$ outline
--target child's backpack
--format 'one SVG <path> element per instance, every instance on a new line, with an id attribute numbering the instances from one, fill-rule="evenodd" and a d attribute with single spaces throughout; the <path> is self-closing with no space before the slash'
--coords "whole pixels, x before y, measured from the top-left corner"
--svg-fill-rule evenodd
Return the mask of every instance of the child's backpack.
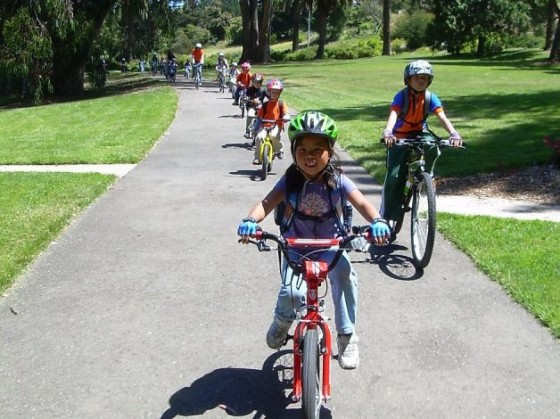
<path id="1" fill-rule="evenodd" d="M 408 86 L 402 89 L 404 100 L 403 106 L 400 112 L 399 117 L 400 119 L 404 119 L 408 112 L 410 104 L 409 95 L 409 88 Z M 424 114 L 424 121 L 428 117 L 430 113 L 431 101 L 431 92 L 427 90 L 425 91 Z"/>
<path id="2" fill-rule="evenodd" d="M 333 189 L 329 189 L 329 202 L 331 205 L 331 209 L 335 210 L 337 215 L 337 220 L 342 219 L 342 226 L 339 222 L 339 227 L 346 233 L 350 232 L 352 225 L 353 206 L 346 200 L 344 194 L 340 192 L 341 199 L 337 204 L 335 208 L 333 208 L 332 197 Z M 286 204 L 283 200 L 274 210 L 274 218 L 275 224 L 279 226 L 282 234 L 287 231 L 290 225 L 290 219 L 287 223 L 285 219 Z M 288 200 L 293 209 L 296 210 L 298 202 L 298 197 L 296 192 L 291 192 Z M 340 177 L 337 182 L 337 189 L 340 189 Z"/>

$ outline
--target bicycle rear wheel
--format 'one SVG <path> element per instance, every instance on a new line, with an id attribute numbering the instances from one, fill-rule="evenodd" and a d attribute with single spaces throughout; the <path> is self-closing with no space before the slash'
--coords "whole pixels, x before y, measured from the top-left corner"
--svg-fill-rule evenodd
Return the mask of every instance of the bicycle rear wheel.
<path id="1" fill-rule="evenodd" d="M 436 223 L 436 204 L 435 189 L 433 181 L 430 175 L 426 171 L 417 175 L 418 182 L 413 187 L 413 196 L 411 216 L 411 242 L 414 265 L 419 268 L 425 268 L 429 263 L 432 255 L 435 237 Z"/>
<path id="2" fill-rule="evenodd" d="M 261 165 L 262 163 L 261 172 L 261 178 L 263 181 L 266 180 L 267 176 L 269 170 L 268 170 L 270 162 L 269 158 L 270 152 L 270 145 L 266 143 L 263 147 L 262 160 Z"/>
<path id="3" fill-rule="evenodd" d="M 304 338 L 302 368 L 302 406 L 305 418 L 319 418 L 320 413 L 321 401 L 320 385 L 321 380 L 320 373 L 320 358 L 319 337 L 317 329 L 307 329 Z"/>

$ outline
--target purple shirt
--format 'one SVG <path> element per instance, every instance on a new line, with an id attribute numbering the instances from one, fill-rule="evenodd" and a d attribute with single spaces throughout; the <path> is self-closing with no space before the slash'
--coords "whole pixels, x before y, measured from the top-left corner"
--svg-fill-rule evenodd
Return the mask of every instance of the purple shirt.
<path id="1" fill-rule="evenodd" d="M 329 191 L 326 183 L 322 181 L 316 182 L 306 182 L 299 194 L 298 203 L 298 211 L 301 215 L 294 216 L 289 229 L 282 235 L 285 237 L 292 237 L 314 239 L 325 239 L 335 238 L 343 234 L 339 227 L 342 223 L 342 210 L 341 193 L 346 201 L 349 194 L 358 187 L 345 174 L 340 174 L 339 187 L 334 189 L 330 192 L 330 196 L 332 201 L 332 208 L 329 200 Z M 274 190 L 280 190 L 285 196 L 287 188 L 285 175 L 275 185 Z M 284 196 L 284 203 L 294 205 L 295 201 L 295 197 Z M 336 211 L 334 214 L 332 211 L 333 206 Z"/>

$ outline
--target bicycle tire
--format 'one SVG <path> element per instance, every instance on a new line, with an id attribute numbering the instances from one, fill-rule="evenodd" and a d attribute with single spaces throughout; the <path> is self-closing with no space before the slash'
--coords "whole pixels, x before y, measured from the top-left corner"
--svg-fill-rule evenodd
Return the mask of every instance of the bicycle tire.
<path id="1" fill-rule="evenodd" d="M 316 419 L 320 417 L 321 400 L 320 385 L 321 387 L 320 366 L 319 336 L 317 329 L 307 329 L 304 337 L 303 348 L 302 371 L 302 406 L 305 418 L 312 419 Z"/>
<path id="2" fill-rule="evenodd" d="M 242 118 L 245 117 L 245 105 L 243 100 L 240 101 L 241 116 Z"/>
<path id="3" fill-rule="evenodd" d="M 268 172 L 268 168 L 270 163 L 269 160 L 269 151 L 270 145 L 268 144 L 264 144 L 263 147 L 262 160 L 261 165 L 262 163 L 261 172 L 261 178 L 263 181 L 266 180 Z"/>
<path id="4" fill-rule="evenodd" d="M 417 182 L 413 186 L 413 195 L 411 217 L 411 243 L 414 265 L 418 268 L 425 268 L 429 263 L 432 255 L 435 237 L 436 225 L 436 202 L 435 187 L 431 176 L 425 172 L 416 175 Z"/>

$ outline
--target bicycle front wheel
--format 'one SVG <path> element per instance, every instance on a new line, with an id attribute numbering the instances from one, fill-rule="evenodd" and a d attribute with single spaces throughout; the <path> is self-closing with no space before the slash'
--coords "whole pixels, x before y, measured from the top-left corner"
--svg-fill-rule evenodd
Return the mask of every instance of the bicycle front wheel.
<path id="1" fill-rule="evenodd" d="M 321 379 L 320 374 L 320 358 L 319 337 L 317 329 L 307 329 L 304 338 L 302 369 L 302 406 L 305 418 L 319 418 L 321 404 L 320 383 Z"/>
<path id="2" fill-rule="evenodd" d="M 418 182 L 413 187 L 413 196 L 411 216 L 411 242 L 414 265 L 419 268 L 425 268 L 429 263 L 432 255 L 435 237 L 436 225 L 436 203 L 435 188 L 432 177 L 427 172 L 423 172 L 417 175 Z"/>

